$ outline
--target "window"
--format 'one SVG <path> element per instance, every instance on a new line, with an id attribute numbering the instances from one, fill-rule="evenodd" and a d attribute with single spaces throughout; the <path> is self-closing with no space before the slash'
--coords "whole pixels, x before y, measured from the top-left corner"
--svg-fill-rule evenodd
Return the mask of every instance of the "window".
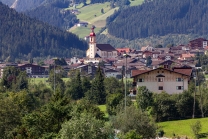
<path id="1" fill-rule="evenodd" d="M 181 78 L 176 78 L 176 81 L 179 82 L 183 81 L 183 79 Z"/>
<path id="2" fill-rule="evenodd" d="M 158 78 L 158 82 L 163 82 L 163 78 Z"/>
<path id="3" fill-rule="evenodd" d="M 163 86 L 159 86 L 158 89 L 159 90 L 163 90 Z"/>
<path id="4" fill-rule="evenodd" d="M 183 90 L 183 86 L 176 86 L 176 90 Z"/>
<path id="5" fill-rule="evenodd" d="M 140 82 L 144 82 L 144 79 L 141 78 L 137 81 Z"/>

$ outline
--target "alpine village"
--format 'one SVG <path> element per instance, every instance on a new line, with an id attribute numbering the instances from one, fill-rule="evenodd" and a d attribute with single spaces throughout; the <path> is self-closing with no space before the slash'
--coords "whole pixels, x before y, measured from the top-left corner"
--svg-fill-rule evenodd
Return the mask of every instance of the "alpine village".
<path id="1" fill-rule="evenodd" d="M 0 139 L 208 139 L 208 0 L 202 0 L 0 0 Z"/>

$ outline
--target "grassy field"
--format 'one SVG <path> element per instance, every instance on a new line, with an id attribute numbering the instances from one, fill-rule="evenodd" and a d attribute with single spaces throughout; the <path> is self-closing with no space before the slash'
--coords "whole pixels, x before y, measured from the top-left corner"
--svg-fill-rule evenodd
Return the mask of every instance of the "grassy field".
<path id="1" fill-rule="evenodd" d="M 91 28 L 90 24 L 88 27 L 78 27 L 72 30 L 69 31 L 76 34 L 80 37 L 78 38 L 85 38 L 83 37 L 88 36 L 91 31 L 90 27 Z M 99 32 L 100 28 L 95 28 L 94 32 L 95 30 L 95 33 Z"/>
<path id="2" fill-rule="evenodd" d="M 110 6 L 110 2 L 106 2 L 104 3 L 92 4 L 85 6 L 82 3 L 80 4 L 76 7 L 81 13 L 77 15 L 77 18 L 81 21 L 87 22 L 89 23 L 88 27 L 75 27 L 77 26 L 72 27 L 69 31 L 76 34 L 81 38 L 83 38 L 88 35 L 89 35 L 91 26 L 93 25 L 96 27 L 95 32 L 95 33 L 99 32 L 100 29 L 106 26 L 106 21 L 107 17 L 108 17 L 113 14 L 115 10 L 118 10 L 118 7 L 111 9 Z M 130 6 L 134 6 L 142 4 L 144 0 L 133 0 L 129 1 L 131 2 Z M 103 9 L 104 13 L 101 13 L 101 9 Z M 107 34 L 107 30 L 105 30 L 104 34 Z M 74 7 L 71 7 L 67 9 L 71 9 Z M 90 1 L 88 0 L 88 4 Z"/>
<path id="3" fill-rule="evenodd" d="M 47 82 L 48 78 L 30 78 L 29 81 L 29 83 L 34 84 L 38 84 L 42 82 L 43 83 L 47 85 L 48 86 L 49 86 L 49 82 Z M 62 78 L 64 82 L 65 80 L 65 82 L 71 79 L 68 78 Z"/>
<path id="4" fill-rule="evenodd" d="M 88 5 L 83 7 L 83 6 L 81 3 L 77 8 L 81 13 L 76 17 L 81 21 L 87 22 L 89 23 L 88 27 L 75 27 L 77 26 L 72 27 L 69 31 L 76 34 L 81 38 L 82 38 L 89 35 L 91 26 L 93 25 L 97 28 L 95 28 L 95 33 L 98 33 L 101 28 L 106 26 L 106 21 L 107 17 L 108 17 L 113 14 L 115 10 L 118 10 L 118 7 L 111 9 L 109 5 L 111 4 L 108 2 L 104 3 Z M 105 10 L 104 11 L 104 13 L 101 13 L 101 9 Z"/>
<path id="5" fill-rule="evenodd" d="M 196 122 L 198 120 L 201 122 L 202 128 L 201 132 L 200 133 L 201 139 L 208 139 L 208 118 L 199 118 L 201 119 L 193 119 L 185 120 L 171 121 L 158 123 L 158 127 L 159 125 L 160 129 L 163 129 L 165 133 L 164 137 L 173 137 L 173 133 L 177 136 L 183 137 L 187 136 L 189 138 L 193 139 L 194 137 L 194 136 L 191 130 L 190 126 Z"/>
<path id="6" fill-rule="evenodd" d="M 143 0 L 130 0 L 131 4 L 130 2 L 130 6 L 135 6 L 140 5 L 145 1 Z"/>
<path id="7" fill-rule="evenodd" d="M 95 4 L 88 5 L 79 9 L 80 13 L 81 12 L 78 16 L 77 14 L 77 18 L 81 20 L 82 21 L 88 21 L 90 23 L 92 22 L 92 18 L 93 19 L 100 16 L 101 15 L 103 15 L 103 13 L 101 13 L 101 9 L 105 10 L 104 11 L 104 14 L 108 13 L 109 10 L 111 10 L 109 5 L 111 4 L 108 2 L 105 3 Z"/>

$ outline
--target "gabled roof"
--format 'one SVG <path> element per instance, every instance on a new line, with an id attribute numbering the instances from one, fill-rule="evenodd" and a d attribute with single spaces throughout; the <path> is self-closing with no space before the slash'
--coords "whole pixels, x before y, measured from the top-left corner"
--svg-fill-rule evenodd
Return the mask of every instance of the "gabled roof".
<path id="1" fill-rule="evenodd" d="M 208 40 L 207 40 L 203 38 L 196 38 L 198 39 L 191 40 L 190 43 L 196 41 L 208 41 Z"/>
<path id="2" fill-rule="evenodd" d="M 192 70 L 192 68 L 183 69 L 181 68 L 176 69 L 178 68 L 174 69 L 174 72 L 180 73 L 186 75 L 191 76 Z"/>
<path id="3" fill-rule="evenodd" d="M 131 73 L 132 77 L 145 73 L 149 71 L 152 71 L 150 70 L 132 70 L 132 75 Z"/>
<path id="4" fill-rule="evenodd" d="M 101 58 L 96 52 L 95 58 Z"/>
<path id="5" fill-rule="evenodd" d="M 189 58 L 190 57 L 195 57 L 195 54 L 182 54 L 181 57 L 185 58 L 185 57 Z"/>
<path id="6" fill-rule="evenodd" d="M 116 49 L 109 44 L 96 44 L 96 47 L 102 51 L 106 51 L 111 52 L 112 51 L 116 51 Z"/>
<path id="7" fill-rule="evenodd" d="M 145 73 L 154 71 L 155 70 L 162 69 L 168 71 L 169 71 L 180 74 L 187 76 L 191 76 L 192 70 L 193 69 L 176 69 L 172 70 L 164 68 L 160 68 L 162 67 L 156 69 L 145 71 L 147 70 L 134 70 L 136 71 L 132 70 L 132 77 L 134 77 Z"/>

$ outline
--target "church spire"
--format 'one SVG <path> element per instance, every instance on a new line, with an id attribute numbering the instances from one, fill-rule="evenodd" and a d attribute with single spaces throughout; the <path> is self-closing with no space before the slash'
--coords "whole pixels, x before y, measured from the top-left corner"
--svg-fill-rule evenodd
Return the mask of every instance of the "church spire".
<path id="1" fill-rule="evenodd" d="M 90 36 L 96 36 L 94 32 L 94 27 L 95 29 L 94 25 L 91 29 L 92 30 L 90 34 Z"/>

